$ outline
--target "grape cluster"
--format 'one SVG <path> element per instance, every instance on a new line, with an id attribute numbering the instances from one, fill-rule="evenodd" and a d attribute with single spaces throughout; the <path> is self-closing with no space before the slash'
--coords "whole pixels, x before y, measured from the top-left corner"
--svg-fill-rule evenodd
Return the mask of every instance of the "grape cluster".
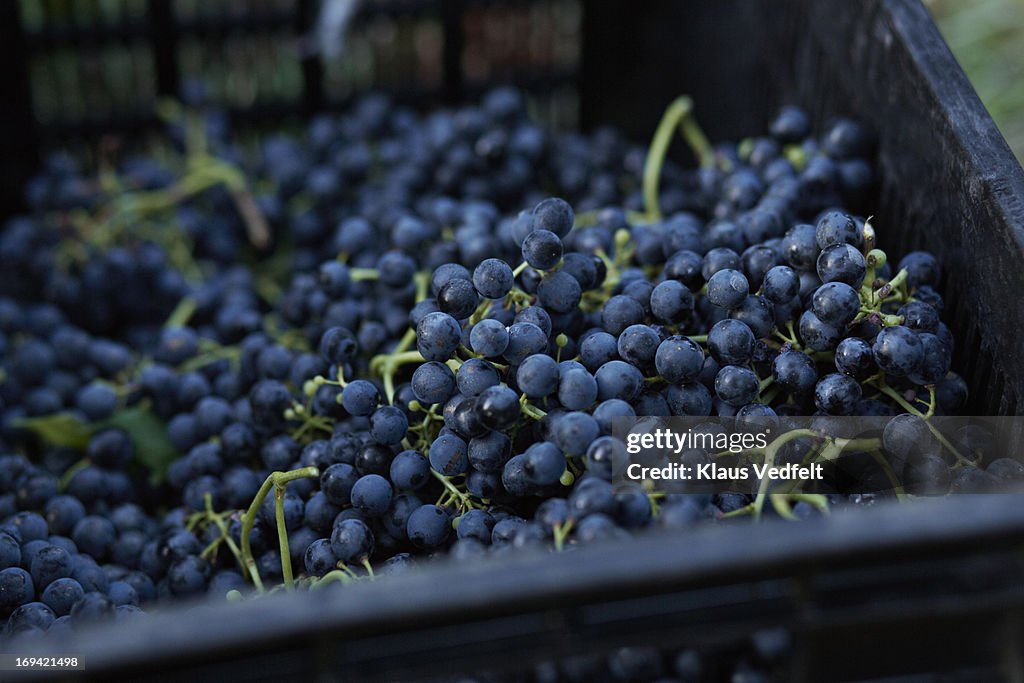
<path id="1" fill-rule="evenodd" d="M 302 139 L 270 136 L 254 151 L 235 144 L 214 112 L 193 122 L 208 139 L 179 174 L 147 158 L 126 160 L 116 180 L 85 181 L 66 157 L 56 157 L 28 189 L 33 213 L 11 220 L 0 235 L 0 262 L 17 274 L 0 303 L 2 431 L 0 465 L 0 611 L 6 618 L 5 637 L 27 640 L 111 615 L 134 619 L 150 604 L 201 595 L 237 599 L 283 585 L 311 590 L 401 572 L 437 557 L 473 558 L 541 548 L 564 550 L 657 527 L 680 530 L 754 509 L 746 493 L 656 495 L 640 485 L 612 486 L 625 445 L 610 434 L 614 418 L 640 416 L 906 415 L 886 436 L 886 449 L 898 455 L 917 436 L 933 438 L 926 418 L 963 408 L 967 384 L 950 369 L 954 338 L 941 319 L 940 264 L 926 252 L 907 253 L 893 268 L 870 223 L 844 210 L 871 195 L 870 135 L 845 118 L 813 138 L 806 114 L 787 107 L 770 123 L 770 135 L 712 148 L 699 170 L 664 162 L 647 186 L 650 156 L 607 128 L 588 136 L 553 134 L 529 120 L 519 93 L 501 88 L 477 106 L 419 116 L 378 97 L 367 97 L 342 116 L 315 118 Z M 970 433 L 923 459 L 900 461 L 917 493 L 983 489 L 996 480 L 1019 479 L 1024 468 L 985 449 L 985 434 Z M 776 513 L 799 518 L 862 497 L 833 489 L 782 507 Z"/>

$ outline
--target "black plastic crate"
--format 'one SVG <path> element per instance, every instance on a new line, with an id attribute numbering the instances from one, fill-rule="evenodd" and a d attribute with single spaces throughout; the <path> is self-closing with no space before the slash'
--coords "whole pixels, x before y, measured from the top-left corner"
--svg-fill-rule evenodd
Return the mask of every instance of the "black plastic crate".
<path id="1" fill-rule="evenodd" d="M 880 508 L 804 525 L 712 529 L 687 537 L 654 535 L 630 545 L 584 549 L 558 556 L 516 557 L 498 564 L 440 565 L 414 574 L 321 596 L 272 597 L 242 605 L 170 610 L 131 627 L 110 626 L 82 635 L 75 647 L 88 661 L 84 677 L 100 681 L 122 676 L 146 680 L 251 680 L 319 675 L 324 680 L 392 679 L 492 670 L 526 671 L 531 664 L 589 649 L 601 651 L 632 642 L 674 646 L 738 637 L 764 625 L 785 624 L 797 633 L 794 680 L 852 680 L 958 671 L 950 680 L 1021 680 L 1024 603 L 1020 579 L 1024 518 L 1018 499 L 991 495 L 974 499 L 964 496 L 931 505 Z M 783 102 L 805 105 L 820 128 L 831 115 L 852 115 L 867 121 L 878 134 L 879 187 L 871 205 L 886 249 L 931 249 L 945 266 L 942 283 L 958 345 L 955 368 L 969 381 L 975 414 L 1015 414 L 1024 410 L 1024 363 L 1017 337 L 1024 328 L 1022 257 L 1024 253 L 1024 174 L 918 0 L 653 1 L 642 4 L 611 0 L 583 5 L 579 88 L 580 120 L 584 128 L 610 122 L 645 140 L 666 103 L 681 92 L 695 96 L 698 117 L 712 138 L 737 138 L 760 130 Z M 447 11 L 500 3 L 440 3 Z M 474 91 L 462 82 L 453 93 L 469 95 Z"/>
<path id="2" fill-rule="evenodd" d="M 68 646 L 67 653 L 83 656 L 85 669 L 74 676 L 83 680 L 191 681 L 206 682 L 293 680 L 352 681 L 436 680 L 440 677 L 497 673 L 528 681 L 535 665 L 584 653 L 601 654 L 623 646 L 697 647 L 729 642 L 764 627 L 786 626 L 794 635 L 794 654 L 784 680 L 807 682 L 868 680 L 933 681 L 1019 681 L 1024 669 L 1021 629 L 1024 625 L 1024 512 L 1018 496 L 992 494 L 851 512 L 799 524 L 774 521 L 767 527 L 745 525 L 697 530 L 685 536 L 654 534 L 622 544 L 605 544 L 559 554 L 522 554 L 461 564 L 449 560 L 400 576 L 326 593 L 269 596 L 243 604 L 170 609 L 135 623 L 97 627 Z"/>

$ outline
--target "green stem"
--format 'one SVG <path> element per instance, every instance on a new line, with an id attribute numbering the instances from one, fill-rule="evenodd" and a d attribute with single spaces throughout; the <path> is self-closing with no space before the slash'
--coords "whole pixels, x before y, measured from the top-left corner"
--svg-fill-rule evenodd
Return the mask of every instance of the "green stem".
<path id="1" fill-rule="evenodd" d="M 529 265 L 525 260 L 517 266 L 512 270 L 514 279 L 523 273 Z"/>
<path id="2" fill-rule="evenodd" d="M 427 298 L 428 293 L 431 281 L 431 272 L 420 271 L 415 274 L 414 279 L 416 287 L 416 302 L 419 302 Z"/>
<path id="3" fill-rule="evenodd" d="M 243 563 L 243 569 L 247 571 L 253 583 L 259 592 L 265 592 L 251 548 L 250 535 L 260 508 L 274 482 L 275 473 L 271 473 L 263 483 L 242 519 L 241 538 L 241 552 Z"/>
<path id="4" fill-rule="evenodd" d="M 354 281 L 377 280 L 380 275 L 378 269 L 362 268 L 351 268 L 350 273 L 351 279 Z"/>
<path id="5" fill-rule="evenodd" d="M 241 541 L 241 557 L 243 568 L 249 575 L 258 590 L 264 592 L 263 584 L 260 578 L 255 559 L 252 554 L 250 536 L 260 508 L 271 488 L 275 487 L 275 500 L 278 486 L 282 491 L 282 506 L 284 488 L 288 482 L 305 477 L 319 477 L 319 470 L 315 467 L 307 467 L 287 472 L 274 472 L 269 475 L 261 486 L 252 502 L 242 518 Z M 282 566 L 287 557 L 290 575 L 290 556 L 285 551 L 282 555 Z M 281 543 L 282 549 L 287 550 L 287 540 L 286 535 Z M 281 512 L 281 521 L 283 521 L 283 506 Z M 281 532 L 281 526 L 279 521 L 279 535 Z"/>
<path id="6" fill-rule="evenodd" d="M 892 486 L 897 498 L 901 502 L 905 502 L 908 497 L 900 481 L 888 461 L 877 447 L 871 451 L 872 457 L 883 471 Z"/>
<path id="7" fill-rule="evenodd" d="M 314 582 L 311 586 L 311 590 L 318 590 L 332 583 L 339 582 L 346 584 L 352 583 L 353 579 L 346 573 L 340 569 L 336 569 L 329 572 Z"/>
<path id="8" fill-rule="evenodd" d="M 547 414 L 546 412 L 538 408 L 537 408 L 527 401 L 521 401 L 521 410 L 523 414 L 535 420 L 542 420 Z"/>
<path id="9" fill-rule="evenodd" d="M 876 386 L 881 392 L 891 398 L 905 410 L 909 413 L 922 418 L 929 429 L 936 438 L 949 452 L 955 456 L 959 463 L 966 465 L 974 465 L 975 463 L 962 455 L 929 420 L 927 414 L 920 411 L 908 402 L 896 391 L 890 387 L 882 379 Z"/>
<path id="10" fill-rule="evenodd" d="M 165 322 L 164 327 L 169 328 L 181 327 L 187 324 L 196 310 L 197 306 L 197 302 L 195 298 L 188 296 L 181 299 Z"/>
<path id="11" fill-rule="evenodd" d="M 701 166 L 709 167 L 714 164 L 713 150 L 694 120 L 692 115 L 693 105 L 692 99 L 686 96 L 680 96 L 669 105 L 657 127 L 646 157 L 642 182 L 645 210 L 648 219 L 654 221 L 660 220 L 662 216 L 659 202 L 658 189 L 662 167 L 676 127 L 681 127 L 683 136 L 698 158 Z"/>
<path id="12" fill-rule="evenodd" d="M 553 528 L 553 534 L 555 550 L 561 552 L 564 548 L 565 541 L 572 530 L 574 526 L 574 519 L 569 519 L 563 524 L 556 524 Z"/>
<path id="13" fill-rule="evenodd" d="M 819 438 L 820 434 L 810 429 L 799 429 L 787 432 L 776 439 L 765 448 L 764 463 L 768 469 L 773 467 L 777 453 L 785 444 L 796 439 L 806 437 Z M 756 520 L 760 520 L 771 480 L 766 476 L 761 479 L 751 512 Z"/>
<path id="14" fill-rule="evenodd" d="M 440 481 L 446 490 L 446 494 L 442 497 L 442 501 L 446 496 L 456 502 L 461 511 L 475 508 L 470 496 L 466 493 L 458 489 L 450 480 L 450 478 L 446 477 L 435 470 L 431 469 L 430 471 L 433 476 Z M 438 505 L 442 505 L 439 501 Z"/>
<path id="15" fill-rule="evenodd" d="M 274 487 L 275 513 L 278 535 L 283 578 L 286 589 L 290 591 L 294 589 L 294 579 L 293 579 L 288 536 L 285 520 L 284 508 L 285 486 L 275 482 Z"/>
<path id="16" fill-rule="evenodd" d="M 793 494 L 770 494 L 771 503 L 776 512 L 782 517 L 787 520 L 794 521 L 798 519 L 793 513 L 788 503 L 788 499 Z"/>
<path id="17" fill-rule="evenodd" d="M 70 482 L 76 474 L 91 465 L 91 461 L 87 458 L 82 458 L 68 468 L 58 481 L 57 487 L 59 492 L 65 491 Z"/>
<path id="18" fill-rule="evenodd" d="M 221 516 L 215 513 L 212 508 L 212 499 L 210 493 L 206 493 L 204 497 L 207 510 L 209 517 L 218 528 L 221 534 L 221 536 L 244 571 L 245 566 L 239 549 L 231 537 L 227 526 Z"/>

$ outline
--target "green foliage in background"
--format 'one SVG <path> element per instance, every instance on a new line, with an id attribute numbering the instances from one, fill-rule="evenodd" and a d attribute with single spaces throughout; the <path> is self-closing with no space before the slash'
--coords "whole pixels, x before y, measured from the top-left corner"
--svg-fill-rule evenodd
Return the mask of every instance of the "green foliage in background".
<path id="1" fill-rule="evenodd" d="M 935 16 L 941 31 L 1019 160 L 1024 161 L 1024 0 L 931 0 L 926 3 Z"/>

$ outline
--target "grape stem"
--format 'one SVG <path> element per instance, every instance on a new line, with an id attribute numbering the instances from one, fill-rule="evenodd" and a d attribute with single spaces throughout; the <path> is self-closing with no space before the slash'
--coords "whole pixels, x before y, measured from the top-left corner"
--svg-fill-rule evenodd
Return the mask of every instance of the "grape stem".
<path id="1" fill-rule="evenodd" d="M 976 464 L 962 455 L 930 421 L 930 417 L 934 414 L 934 392 L 932 388 L 932 404 L 928 412 L 923 413 L 912 405 L 898 392 L 887 385 L 882 378 L 875 385 L 882 393 L 891 398 L 907 412 L 923 419 L 925 424 L 939 442 L 954 456 L 961 465 L 972 465 Z"/>
<path id="2" fill-rule="evenodd" d="M 787 443 L 796 439 L 806 437 L 819 438 L 820 434 L 810 429 L 799 429 L 784 433 L 765 448 L 764 463 L 767 469 L 774 466 L 776 456 L 779 450 Z M 778 511 L 778 506 L 775 501 L 775 496 L 780 494 L 768 494 L 768 490 L 771 480 L 766 476 L 761 479 L 755 499 L 752 504 L 751 513 L 756 521 L 761 519 L 765 502 L 768 496 L 772 496 L 773 505 Z"/>
<path id="3" fill-rule="evenodd" d="M 362 268 L 351 268 L 350 271 L 351 280 L 356 281 L 375 280 L 379 279 L 380 275 L 378 269 Z"/>
<path id="4" fill-rule="evenodd" d="M 521 405 L 521 410 L 523 414 L 535 420 L 542 420 L 547 414 L 546 412 L 534 406 L 526 400 L 524 395 L 524 399 L 520 401 Z"/>
<path id="5" fill-rule="evenodd" d="M 277 523 L 282 553 L 281 562 L 286 587 L 291 589 L 293 585 L 290 556 L 288 552 L 287 530 L 284 523 L 283 504 L 285 488 L 290 481 L 308 477 L 319 477 L 319 470 L 315 467 L 308 467 L 286 472 L 277 471 L 270 474 L 261 486 L 242 519 L 241 540 L 241 559 L 244 567 L 259 592 L 265 592 L 251 548 L 250 534 L 255 523 L 258 512 L 271 488 L 275 490 L 275 496 Z"/>
<path id="6" fill-rule="evenodd" d="M 682 135 L 696 156 L 701 166 L 707 168 L 713 167 L 715 162 L 713 149 L 697 123 L 693 115 L 693 100 L 685 95 L 677 98 L 669 105 L 657 127 L 646 157 L 642 182 L 646 219 L 657 222 L 662 216 L 658 194 L 658 189 L 662 167 L 675 130 L 679 127 Z"/>
<path id="7" fill-rule="evenodd" d="M 565 541 L 572 530 L 574 526 L 574 520 L 570 519 L 567 519 L 564 524 L 555 524 L 553 528 L 553 537 L 555 550 L 561 552 L 564 548 Z"/>

